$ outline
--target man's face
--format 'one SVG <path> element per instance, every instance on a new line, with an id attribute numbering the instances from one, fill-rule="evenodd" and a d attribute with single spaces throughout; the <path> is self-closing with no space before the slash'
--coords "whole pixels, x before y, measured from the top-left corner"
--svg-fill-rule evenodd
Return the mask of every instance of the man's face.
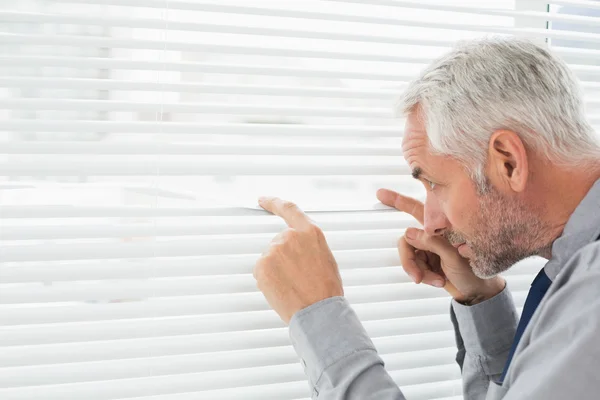
<path id="1" fill-rule="evenodd" d="M 478 188 L 461 164 L 451 157 L 432 153 L 428 140 L 424 125 L 419 119 L 417 113 L 411 113 L 407 119 L 403 144 L 404 157 L 413 171 L 413 176 L 423 182 L 427 191 L 427 197 L 425 202 L 424 229 L 430 235 L 443 235 L 456 247 L 462 256 L 468 258 L 475 274 L 482 278 L 488 278 L 506 270 L 518 261 L 538 253 L 544 230 L 536 212 L 514 193 L 503 193 L 496 188 L 493 182 L 487 182 L 484 188 Z"/>

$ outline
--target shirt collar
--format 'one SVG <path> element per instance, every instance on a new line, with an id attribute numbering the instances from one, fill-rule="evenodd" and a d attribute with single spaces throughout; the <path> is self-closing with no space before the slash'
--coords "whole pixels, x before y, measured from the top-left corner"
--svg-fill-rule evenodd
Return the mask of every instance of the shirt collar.
<path id="1" fill-rule="evenodd" d="M 581 248 L 597 239 L 600 234 L 600 179 L 598 179 L 569 218 L 561 236 L 554 241 L 552 248 L 552 257 L 544 268 L 546 273 L 551 280 L 555 279 L 563 265 Z"/>

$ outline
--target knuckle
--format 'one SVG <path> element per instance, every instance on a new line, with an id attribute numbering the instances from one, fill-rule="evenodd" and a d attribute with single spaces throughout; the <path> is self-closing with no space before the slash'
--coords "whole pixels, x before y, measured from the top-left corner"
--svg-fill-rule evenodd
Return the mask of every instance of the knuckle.
<path id="1" fill-rule="evenodd" d="M 286 210 L 292 210 L 297 208 L 296 204 L 292 202 L 288 201 L 284 201 L 282 207 Z"/>
<path id="2" fill-rule="evenodd" d="M 288 228 L 282 234 L 284 241 L 288 242 L 297 238 L 298 232 L 298 231 L 292 228 Z"/>
<path id="3" fill-rule="evenodd" d="M 319 226 L 314 223 L 310 223 L 308 229 L 310 233 L 319 237 L 323 236 L 324 235 L 323 231 Z"/>

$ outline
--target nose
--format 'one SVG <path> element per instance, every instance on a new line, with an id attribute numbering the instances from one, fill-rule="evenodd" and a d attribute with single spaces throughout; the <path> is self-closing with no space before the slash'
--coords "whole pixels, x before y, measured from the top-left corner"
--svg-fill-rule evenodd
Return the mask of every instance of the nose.
<path id="1" fill-rule="evenodd" d="M 428 195 L 425 202 L 424 211 L 424 229 L 427 234 L 431 236 L 442 236 L 449 228 L 449 222 L 439 203 L 434 196 Z"/>

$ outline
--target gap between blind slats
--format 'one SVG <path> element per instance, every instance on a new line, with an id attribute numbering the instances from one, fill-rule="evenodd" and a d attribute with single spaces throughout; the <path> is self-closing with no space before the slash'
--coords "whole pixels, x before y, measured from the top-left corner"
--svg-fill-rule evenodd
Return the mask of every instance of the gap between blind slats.
<path id="1" fill-rule="evenodd" d="M 337 145 L 325 144 L 321 145 L 291 144 L 257 144 L 253 143 L 239 144 L 197 143 L 183 143 L 125 142 L 115 143 L 64 141 L 52 142 L 36 141 L 16 142 L 2 142 L 0 149 L 0 154 L 45 154 L 49 155 L 68 154 L 76 155 L 85 154 L 110 155 L 148 155 L 152 154 L 169 155 L 274 155 L 313 155 L 342 156 L 346 155 L 363 156 L 394 156 L 401 157 L 403 153 L 400 146 L 349 145 L 341 143 Z"/>
<path id="2" fill-rule="evenodd" d="M 282 338 L 281 329 L 266 331 L 251 331 L 241 340 L 237 340 L 244 332 L 224 333 L 218 337 L 209 335 L 193 335 L 102 341 L 7 347 L 0 347 L 0 368 L 36 365 L 119 360 L 135 358 L 184 356 L 191 354 L 202 354 L 215 358 L 225 360 L 225 358 L 216 357 L 220 354 L 227 357 L 233 354 L 243 358 L 256 354 L 262 357 L 293 351 L 292 346 Z M 380 354 L 399 353 L 410 351 L 425 351 L 453 346 L 455 345 L 453 331 L 443 331 L 393 336 L 374 337 L 373 341 Z M 148 353 L 148 347 L 153 349 L 152 355 Z"/>
<path id="3" fill-rule="evenodd" d="M 203 10 L 198 11 L 224 12 L 237 14 L 288 18 L 299 18 L 311 20 L 344 22 L 411 27 L 517 35 L 532 38 L 541 39 L 545 38 L 575 40 L 590 42 L 600 42 L 600 35 L 596 34 L 566 31 L 554 31 L 545 29 L 525 28 L 439 22 L 418 21 L 409 19 L 365 16 L 361 15 L 337 14 L 320 12 L 253 7 L 247 7 L 236 5 L 210 4 L 197 3 Z M 168 29 L 172 30 L 239 34 L 321 39 L 352 41 L 360 41 L 398 44 L 398 37 L 387 35 L 367 35 L 331 32 L 267 28 L 259 27 L 175 21 L 168 19 Z M 166 19 L 148 19 L 134 18 L 73 16 L 61 14 L 28 13 L 5 11 L 0 13 L 0 20 L 9 20 L 13 22 L 46 23 L 58 23 L 79 25 L 118 26 L 133 28 L 164 29 Z M 453 40 L 430 40 L 416 39 L 423 45 L 437 45 L 448 46 Z"/>
<path id="4" fill-rule="evenodd" d="M 13 226 L 3 225 L 0 231 L 0 240 L 21 240 L 97 238 L 116 238 L 139 237 L 208 235 L 277 233 L 287 227 L 284 221 L 273 218 L 268 218 L 268 223 L 264 221 L 256 222 L 245 221 L 229 222 L 222 222 L 210 224 L 200 223 L 192 225 L 172 225 L 159 223 L 142 226 L 86 225 L 57 225 L 51 226 L 43 225 L 21 226 Z M 325 231 L 335 231 L 393 229 L 405 228 L 415 224 L 412 218 L 407 217 L 401 219 L 395 218 L 387 220 L 382 220 L 378 218 L 367 218 L 359 220 L 339 220 L 318 222 L 319 227 Z M 371 216 L 379 215 L 372 212 Z"/>
<path id="5" fill-rule="evenodd" d="M 201 123 L 161 122 L 161 124 L 154 122 L 105 121 L 49 120 L 7 120 L 0 125 L 0 130 L 6 131 L 49 132 L 72 132 L 89 131 L 113 133 L 127 132 L 125 133 L 156 134 L 162 133 L 166 134 L 217 135 L 253 135 L 265 137 L 276 136 L 280 137 L 295 136 L 303 137 L 307 136 L 314 137 L 389 137 L 402 138 L 403 129 L 399 125 L 382 126 L 328 125 L 257 124 L 231 123 Z"/>
<path id="6" fill-rule="evenodd" d="M 181 259 L 177 258 L 103 261 L 97 260 L 75 262 L 66 264 L 60 261 L 56 262 L 45 262 L 41 265 L 32 266 L 28 264 L 6 265 L 0 270 L 0 283 L 55 282 L 64 282 L 84 280 L 103 280 L 151 278 L 204 277 L 213 276 L 217 279 L 226 276 L 234 281 L 238 275 L 250 274 L 259 255 L 224 256 L 207 256 Z M 357 270 L 362 271 L 371 267 L 385 268 L 390 267 L 399 267 L 400 262 L 396 247 L 387 249 L 353 250 L 332 251 L 342 273 L 350 274 L 345 270 Z M 508 275 L 531 273 L 533 277 L 543 264 L 539 261 L 534 259 L 523 261 L 518 268 L 511 268 L 503 274 Z M 363 272 L 352 272 L 352 274 L 358 276 Z"/>

